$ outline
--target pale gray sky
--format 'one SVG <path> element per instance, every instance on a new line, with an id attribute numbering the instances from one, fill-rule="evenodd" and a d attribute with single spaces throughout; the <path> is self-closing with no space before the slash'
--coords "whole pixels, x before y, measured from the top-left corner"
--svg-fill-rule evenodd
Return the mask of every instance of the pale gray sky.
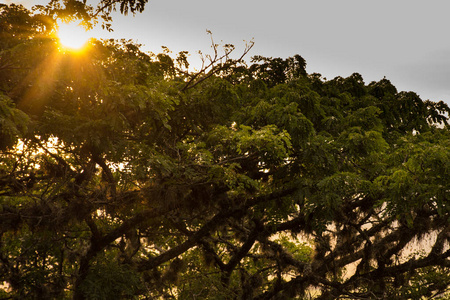
<path id="1" fill-rule="evenodd" d="M 255 44 L 249 56 L 258 55 L 284 58 L 298 54 L 306 59 L 308 73 L 320 73 L 328 79 L 338 76 L 346 77 L 357 71 L 362 75 L 366 83 L 386 77 L 400 90 L 413 91 L 419 94 L 423 100 L 443 100 L 450 104 L 450 40 L 448 36 L 450 28 L 450 0 L 380 0 L 376 1 L 360 0 L 282 0 L 275 1 L 258 0 L 150 0 L 144 12 L 135 16 L 116 16 L 113 25 L 115 31 L 112 37 L 131 38 L 144 45 L 144 49 L 155 52 L 160 52 L 161 46 L 166 46 L 174 52 L 188 50 L 195 64 L 197 56 L 196 51 L 209 52 L 210 42 L 205 29 L 211 30 L 216 42 L 234 44 L 240 52 L 244 45 L 243 40 L 254 40 Z M 105 37 L 112 36 L 105 33 Z M 9 1 L 17 3 L 21 1 Z"/>

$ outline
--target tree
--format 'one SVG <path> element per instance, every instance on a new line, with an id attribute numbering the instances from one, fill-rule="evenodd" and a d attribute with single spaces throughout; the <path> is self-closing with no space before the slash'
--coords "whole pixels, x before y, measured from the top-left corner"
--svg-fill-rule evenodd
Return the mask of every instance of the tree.
<path id="1" fill-rule="evenodd" d="M 129 41 L 95 41 L 81 54 L 59 51 L 46 14 L 33 14 L 19 6 L 1 6 L 0 23 L 10 28 L 1 31 L 0 90 L 0 279 L 3 298 L 59 299 L 164 298 L 195 299 L 281 299 L 314 297 L 320 299 L 413 299 L 439 296 L 449 290 L 449 192 L 450 136 L 448 128 L 448 106 L 442 102 L 422 101 L 416 94 L 400 92 L 386 79 L 366 85 L 359 74 L 327 81 L 318 74 L 307 75 L 302 56 L 285 59 L 256 57 L 250 66 L 229 58 L 230 45 L 226 47 L 224 56 L 214 54 L 199 74 L 186 71 L 186 52 L 173 59 L 166 53 L 151 56 Z M 428 247 L 407 252 L 414 243 L 430 242 Z M 25 30 L 23 35 L 14 34 L 18 30 Z"/>

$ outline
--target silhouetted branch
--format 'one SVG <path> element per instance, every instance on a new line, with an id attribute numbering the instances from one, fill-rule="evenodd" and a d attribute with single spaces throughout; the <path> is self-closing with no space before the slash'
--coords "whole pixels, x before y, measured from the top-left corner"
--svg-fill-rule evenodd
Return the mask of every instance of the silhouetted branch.
<path id="1" fill-rule="evenodd" d="M 181 90 L 183 92 L 196 86 L 212 76 L 219 73 L 234 64 L 240 63 L 243 59 L 248 53 L 254 45 L 254 42 L 247 43 L 243 52 L 241 56 L 236 60 L 230 60 L 230 54 L 235 50 L 234 46 L 228 44 L 224 46 L 224 54 L 219 55 L 218 48 L 218 44 L 215 44 L 210 31 L 206 32 L 211 35 L 211 39 L 212 47 L 214 52 L 214 56 L 205 55 L 205 57 L 201 56 L 202 62 L 202 66 L 200 70 L 194 74 L 190 78 L 185 85 Z M 208 61 L 206 64 L 206 59 Z"/>

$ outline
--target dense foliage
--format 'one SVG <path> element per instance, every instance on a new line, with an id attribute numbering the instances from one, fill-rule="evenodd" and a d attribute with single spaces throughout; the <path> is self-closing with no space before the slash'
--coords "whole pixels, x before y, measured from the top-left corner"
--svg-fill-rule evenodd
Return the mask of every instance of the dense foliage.
<path id="1" fill-rule="evenodd" d="M 450 134 L 448 124 L 449 107 L 443 102 L 422 101 L 414 92 L 399 92 L 386 78 L 366 85 L 360 74 L 326 80 L 318 74 L 307 74 L 305 61 L 299 54 L 289 59 L 254 57 L 249 65 L 229 58 L 232 47 L 227 44 L 224 56 L 210 57 L 211 66 L 196 73 L 188 71 L 185 52 L 172 59 L 168 53 L 153 55 L 141 52 L 138 45 L 125 41 L 93 41 L 82 54 L 63 50 L 52 36 L 54 19 L 44 10 L 34 15 L 19 5 L 0 6 L 0 269 L 1 297 L 9 299 L 116 299 L 120 298 L 163 299 L 416 299 L 441 295 L 450 287 L 450 197 Z M 145 1 L 122 1 L 134 5 Z"/>

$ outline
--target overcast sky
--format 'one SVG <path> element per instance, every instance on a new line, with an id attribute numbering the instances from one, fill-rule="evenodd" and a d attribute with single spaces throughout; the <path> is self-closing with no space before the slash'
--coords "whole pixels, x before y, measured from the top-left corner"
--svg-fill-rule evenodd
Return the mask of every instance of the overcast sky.
<path id="1" fill-rule="evenodd" d="M 194 63 L 197 56 L 196 51 L 208 52 L 210 48 L 210 40 L 205 30 L 211 30 L 216 43 L 231 43 L 237 47 L 236 52 L 242 51 L 246 41 L 254 40 L 255 45 L 248 56 L 259 55 L 284 58 L 298 54 L 307 60 L 307 73 L 320 73 L 329 80 L 337 76 L 347 77 L 356 71 L 362 75 L 366 83 L 386 77 L 400 90 L 413 91 L 419 94 L 423 100 L 443 100 L 450 104 L 450 0 L 380 0 L 376 1 L 362 0 L 230 0 L 226 1 L 208 0 L 150 0 L 144 12 L 135 16 L 116 16 L 113 23 L 114 32 L 113 37 L 131 38 L 144 45 L 144 49 L 159 53 L 163 44 L 174 52 L 188 50 Z M 112 37 L 105 33 L 104 37 Z M 21 1 L 7 1 L 17 3 Z"/>

